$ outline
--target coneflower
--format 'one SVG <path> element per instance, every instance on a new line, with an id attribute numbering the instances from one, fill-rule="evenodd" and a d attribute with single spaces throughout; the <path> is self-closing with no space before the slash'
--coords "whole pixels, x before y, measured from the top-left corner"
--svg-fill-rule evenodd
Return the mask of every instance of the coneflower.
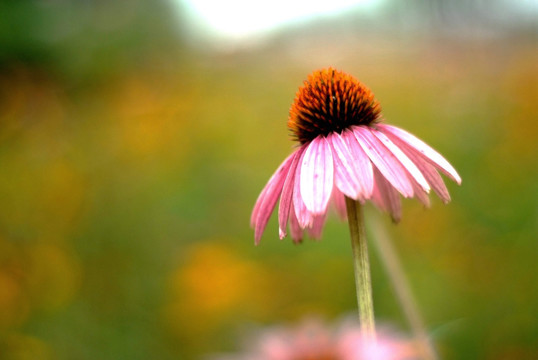
<path id="1" fill-rule="evenodd" d="M 251 217 L 251 225 L 255 230 L 255 243 L 258 244 L 278 200 L 280 199 L 278 212 L 279 234 L 281 239 L 287 235 L 288 227 L 292 238 L 296 243 L 302 241 L 304 229 L 314 238 L 320 238 L 329 204 L 332 200 L 341 216 L 348 218 L 352 240 L 361 320 L 365 330 L 373 331 L 373 308 L 371 298 L 368 258 L 360 203 L 370 200 L 380 209 L 389 213 L 394 221 L 399 221 L 401 217 L 400 195 L 407 198 L 415 197 L 426 206 L 430 205 L 428 194 L 432 188 L 445 204 L 451 199 L 438 170 L 460 185 L 462 179 L 444 157 L 418 138 L 404 130 L 382 122 L 380 105 L 370 90 L 352 76 L 332 68 L 312 72 L 300 88 L 291 107 L 288 124 L 293 136 L 300 144 L 292 154 L 288 156 L 269 180 L 256 201 Z"/>

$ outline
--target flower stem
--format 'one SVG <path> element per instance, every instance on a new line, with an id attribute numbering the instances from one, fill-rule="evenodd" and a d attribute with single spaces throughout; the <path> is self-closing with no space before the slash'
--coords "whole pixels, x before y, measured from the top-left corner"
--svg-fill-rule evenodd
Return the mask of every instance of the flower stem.
<path id="1" fill-rule="evenodd" d="M 375 325 L 369 262 L 362 207 L 359 202 L 350 198 L 346 197 L 346 205 L 351 239 L 354 264 L 355 277 L 358 305 L 360 326 L 363 334 L 375 339 Z"/>

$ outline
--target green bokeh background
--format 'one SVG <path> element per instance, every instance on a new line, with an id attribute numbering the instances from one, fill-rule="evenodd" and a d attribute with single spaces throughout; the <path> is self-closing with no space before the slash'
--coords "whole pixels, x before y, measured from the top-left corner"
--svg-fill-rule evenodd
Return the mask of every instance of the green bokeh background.
<path id="1" fill-rule="evenodd" d="M 416 200 L 404 200 L 403 221 L 396 226 L 369 204 L 366 208 L 366 221 L 380 220 L 398 251 L 427 326 L 442 359 L 538 359 L 537 225 L 538 55 L 536 21 L 511 17 L 511 2 L 435 2 L 427 6 L 419 2 L 389 1 L 375 16 L 351 12 L 339 18 L 323 18 L 291 26 L 254 45 L 213 43 L 192 28 L 188 13 L 166 1 L 6 1 L 0 3 L 0 345 L 0 359 L 201 359 L 209 354 L 237 351 L 244 333 L 253 327 L 298 321 L 313 314 L 331 321 L 355 311 L 356 303 L 347 225 L 331 215 L 321 241 L 293 245 L 289 239 L 279 242 L 276 221 L 272 218 L 260 245 L 255 248 L 249 222 L 251 208 L 268 178 L 293 147 L 286 126 L 288 109 L 300 84 L 312 70 L 332 65 L 357 77 L 373 90 L 382 105 L 386 121 L 409 130 L 439 150 L 456 167 L 463 179 L 462 187 L 448 183 L 453 200 L 447 207 L 432 195 L 432 207 L 426 211 Z M 408 329 L 375 249 L 371 247 L 374 300 L 378 319 L 407 333 Z M 368 224 L 370 240 L 377 236 Z"/>

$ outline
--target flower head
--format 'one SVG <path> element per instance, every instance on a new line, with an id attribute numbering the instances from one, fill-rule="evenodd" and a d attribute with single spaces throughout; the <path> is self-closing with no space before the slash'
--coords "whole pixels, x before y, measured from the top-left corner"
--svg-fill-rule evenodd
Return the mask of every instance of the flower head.
<path id="1" fill-rule="evenodd" d="M 219 360 L 414 360 L 419 358 L 417 348 L 412 341 L 404 339 L 386 331 L 380 332 L 376 340 L 363 336 L 358 325 L 350 321 L 345 321 L 337 326 L 333 327 L 316 320 L 306 320 L 294 327 L 278 327 L 266 329 L 246 345 L 248 349 L 243 353 L 219 358 Z"/>
<path id="2" fill-rule="evenodd" d="M 380 106 L 369 89 L 353 77 L 335 69 L 329 68 L 313 72 L 299 90 L 290 111 L 288 126 L 300 144 L 284 161 L 270 179 L 258 198 L 251 216 L 251 224 L 255 230 L 255 240 L 258 244 L 278 200 L 280 199 L 278 214 L 280 239 L 287 235 L 288 227 L 295 243 L 301 241 L 305 229 L 313 238 L 319 238 L 325 221 L 329 203 L 333 202 L 341 217 L 346 215 L 345 196 L 363 202 L 370 200 L 380 209 L 389 213 L 395 222 L 401 219 L 400 195 L 407 198 L 415 197 L 426 206 L 430 205 L 428 194 L 432 188 L 445 204 L 450 201 L 449 193 L 438 171 L 460 184 L 461 178 L 453 167 L 437 152 L 418 138 L 402 129 L 382 123 Z"/>
<path id="3" fill-rule="evenodd" d="M 295 138 L 303 144 L 311 141 L 320 135 L 327 136 L 332 133 L 340 133 L 353 125 L 369 125 L 378 120 L 380 113 L 380 106 L 372 92 L 361 83 L 348 74 L 330 68 L 315 72 L 309 76 L 303 87 L 299 89 L 295 101 L 291 106 L 288 127 L 293 131 Z"/>

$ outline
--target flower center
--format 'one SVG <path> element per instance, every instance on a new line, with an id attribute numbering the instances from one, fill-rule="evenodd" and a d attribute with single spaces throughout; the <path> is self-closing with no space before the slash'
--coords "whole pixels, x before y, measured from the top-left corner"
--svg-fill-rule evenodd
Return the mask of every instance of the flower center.
<path id="1" fill-rule="evenodd" d="M 325 136 L 332 132 L 341 132 L 353 125 L 369 125 L 379 119 L 381 109 L 379 104 L 370 90 L 355 78 L 345 73 L 331 68 L 316 71 L 310 75 L 296 94 L 295 100 L 290 109 L 288 125 L 297 140 L 303 144 L 308 142 L 320 135 Z"/>

